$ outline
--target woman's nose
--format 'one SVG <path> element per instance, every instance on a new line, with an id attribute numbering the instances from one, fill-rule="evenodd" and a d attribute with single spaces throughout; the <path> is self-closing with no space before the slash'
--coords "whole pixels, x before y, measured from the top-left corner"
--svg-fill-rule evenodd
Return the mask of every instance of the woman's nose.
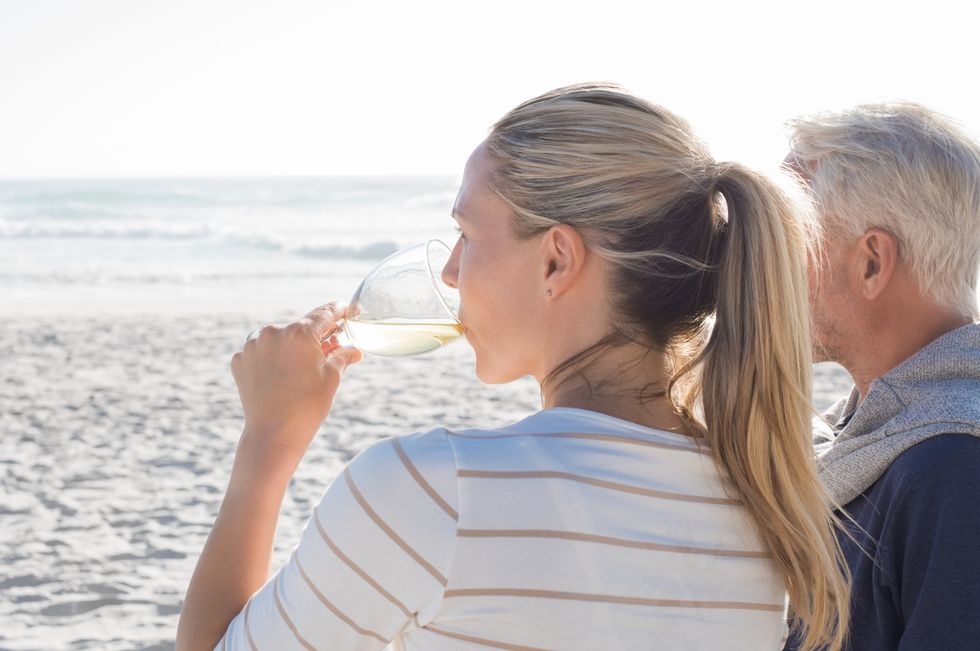
<path id="1" fill-rule="evenodd" d="M 459 253 L 462 240 L 458 240 L 455 245 L 448 260 L 443 269 L 441 275 L 442 281 L 448 286 L 454 289 L 458 289 L 457 284 L 459 265 Z"/>

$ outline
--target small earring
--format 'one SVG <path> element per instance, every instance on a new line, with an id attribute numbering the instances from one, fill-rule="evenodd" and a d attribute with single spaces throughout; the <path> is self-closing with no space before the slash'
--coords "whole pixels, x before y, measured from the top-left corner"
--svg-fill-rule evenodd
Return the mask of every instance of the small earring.
<path id="1" fill-rule="evenodd" d="M 549 287 L 549 289 L 547 289 L 546 294 L 547 296 L 551 296 L 552 295 L 552 291 Z"/>

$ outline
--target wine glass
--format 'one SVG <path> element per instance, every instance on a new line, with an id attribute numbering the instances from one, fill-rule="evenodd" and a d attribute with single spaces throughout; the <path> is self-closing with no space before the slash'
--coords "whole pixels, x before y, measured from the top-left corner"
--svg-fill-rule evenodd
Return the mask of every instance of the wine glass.
<path id="1" fill-rule="evenodd" d="M 458 317 L 459 293 L 441 280 L 442 270 L 451 255 L 451 250 L 445 243 L 433 239 L 399 250 L 386 258 L 367 274 L 348 304 L 348 317 L 339 324 L 338 337 L 342 345 L 380 356 L 406 356 L 429 352 L 459 338 L 464 332 Z"/>

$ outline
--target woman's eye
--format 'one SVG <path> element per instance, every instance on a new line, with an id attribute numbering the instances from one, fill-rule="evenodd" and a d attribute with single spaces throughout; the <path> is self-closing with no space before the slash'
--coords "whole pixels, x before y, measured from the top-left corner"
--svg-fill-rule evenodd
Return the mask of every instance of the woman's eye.
<path id="1" fill-rule="evenodd" d="M 454 230 L 459 237 L 463 237 L 463 233 L 461 227 L 457 226 L 453 228 L 455 229 Z"/>

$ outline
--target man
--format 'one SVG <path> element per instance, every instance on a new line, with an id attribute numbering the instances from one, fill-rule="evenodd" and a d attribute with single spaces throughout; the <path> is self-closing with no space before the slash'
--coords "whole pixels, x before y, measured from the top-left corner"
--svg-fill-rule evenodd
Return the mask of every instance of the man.
<path id="1" fill-rule="evenodd" d="M 895 102 L 793 121 L 793 149 L 786 162 L 811 188 L 820 222 L 822 251 L 810 274 L 815 361 L 837 361 L 855 381 L 851 394 L 824 415 L 832 429 L 817 442 L 822 477 L 839 506 L 847 532 L 838 536 L 853 578 L 849 647 L 855 650 L 903 649 L 930 650 L 980 649 L 980 333 L 976 295 L 980 248 L 980 147 L 945 118 L 917 105 Z"/>

